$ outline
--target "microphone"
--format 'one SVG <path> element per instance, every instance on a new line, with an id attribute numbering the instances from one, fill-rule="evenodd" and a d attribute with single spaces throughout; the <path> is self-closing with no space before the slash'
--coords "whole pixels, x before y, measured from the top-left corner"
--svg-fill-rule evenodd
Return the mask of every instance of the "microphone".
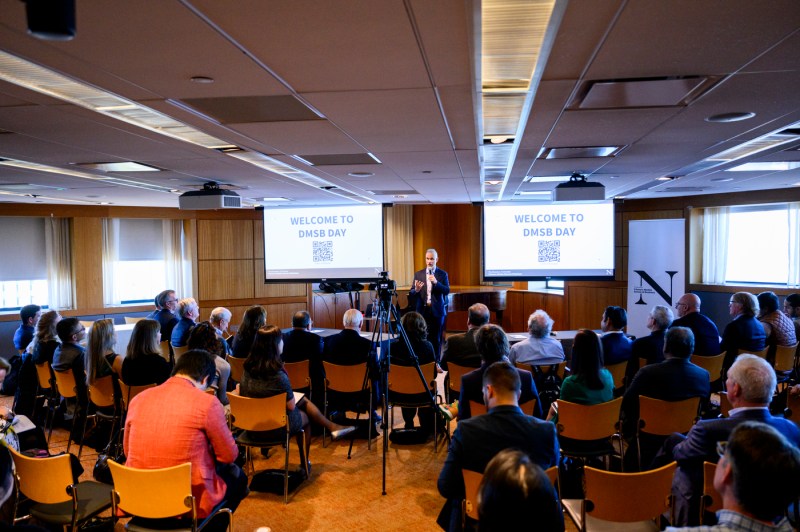
<path id="1" fill-rule="evenodd" d="M 432 275 L 433 273 L 432 268 L 428 268 L 428 275 Z"/>

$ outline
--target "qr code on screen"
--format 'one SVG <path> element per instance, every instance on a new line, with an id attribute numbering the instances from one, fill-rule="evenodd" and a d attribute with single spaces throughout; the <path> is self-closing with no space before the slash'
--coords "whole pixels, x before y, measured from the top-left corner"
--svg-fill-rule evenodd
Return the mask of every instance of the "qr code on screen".
<path id="1" fill-rule="evenodd" d="M 540 240 L 538 243 L 538 262 L 560 262 L 560 240 Z"/>
<path id="2" fill-rule="evenodd" d="M 329 262 L 333 261 L 333 241 L 313 241 L 313 262 Z"/>

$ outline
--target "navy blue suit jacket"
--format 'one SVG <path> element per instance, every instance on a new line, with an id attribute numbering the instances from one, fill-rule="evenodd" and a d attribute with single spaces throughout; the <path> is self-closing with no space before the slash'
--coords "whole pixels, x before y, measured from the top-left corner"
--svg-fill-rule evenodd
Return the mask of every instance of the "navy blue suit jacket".
<path id="1" fill-rule="evenodd" d="M 618 333 L 606 333 L 601 337 L 601 341 L 603 349 L 604 365 L 609 366 L 629 360 L 632 355 L 632 342 L 623 332 Z"/>
<path id="2" fill-rule="evenodd" d="M 510 448 L 516 448 L 526 453 L 534 463 L 545 469 L 558 464 L 559 448 L 556 430 L 554 424 L 527 416 L 516 406 L 497 406 L 484 415 L 459 421 L 451 441 L 448 454 L 438 479 L 438 487 L 440 494 L 448 500 L 439 517 L 439 524 L 449 530 L 454 530 L 453 525 L 457 525 L 460 530 L 460 500 L 464 498 L 465 492 L 462 473 L 463 469 L 482 472 L 488 463 L 499 451 Z"/>
<path id="3" fill-rule="evenodd" d="M 172 331 L 179 321 L 178 317 L 167 309 L 157 309 L 147 316 L 148 319 L 153 319 L 159 322 L 162 341 L 171 340 Z"/>
<path id="4" fill-rule="evenodd" d="M 431 296 L 431 308 L 433 316 L 438 317 L 443 317 L 447 315 L 448 299 L 447 297 L 450 291 L 449 280 L 447 272 L 439 268 L 435 268 L 434 273 L 437 283 L 432 285 Z M 413 287 L 408 296 L 414 301 L 414 307 L 416 311 L 421 313 L 426 304 L 427 298 L 426 286 L 424 286 L 418 293 Z M 426 284 L 427 276 L 427 268 L 414 273 L 414 280 Z"/>
<path id="5" fill-rule="evenodd" d="M 720 353 L 720 349 L 719 332 L 716 324 L 707 317 L 697 312 L 692 312 L 673 321 L 670 327 L 686 327 L 693 331 L 695 342 L 694 354 L 700 356 L 714 356 Z"/>
<path id="6" fill-rule="evenodd" d="M 483 404 L 482 381 L 484 373 L 489 365 L 482 365 L 481 367 L 462 376 L 459 400 L 459 420 L 464 420 L 471 417 L 470 400 Z M 521 382 L 521 394 L 518 403 L 523 404 L 533 399 L 536 399 L 534 414 L 536 418 L 542 418 L 542 412 L 537 389 L 530 371 L 517 369 Z"/>
<path id="7" fill-rule="evenodd" d="M 361 336 L 358 331 L 351 329 L 344 329 L 337 334 L 324 338 L 323 360 L 330 363 L 341 365 L 356 365 L 371 361 L 370 353 L 371 341 Z"/>
<path id="8" fill-rule="evenodd" d="M 188 318 L 183 317 L 174 327 L 170 338 L 172 347 L 181 347 L 187 345 L 191 330 L 196 324 L 195 322 Z"/>
<path id="9" fill-rule="evenodd" d="M 628 362 L 626 369 L 626 386 L 630 384 L 638 371 L 640 367 L 639 359 L 644 359 L 647 365 L 664 361 L 663 347 L 664 343 L 665 331 L 653 331 L 651 334 L 637 339 L 632 344 L 632 355 Z"/>
<path id="10" fill-rule="evenodd" d="M 750 316 L 740 315 L 728 324 L 725 328 L 722 337 L 721 350 L 726 352 L 724 367 L 726 369 L 730 367 L 738 354 L 739 349 L 751 351 L 762 351 L 766 346 L 766 335 L 762 324 L 755 318 Z"/>

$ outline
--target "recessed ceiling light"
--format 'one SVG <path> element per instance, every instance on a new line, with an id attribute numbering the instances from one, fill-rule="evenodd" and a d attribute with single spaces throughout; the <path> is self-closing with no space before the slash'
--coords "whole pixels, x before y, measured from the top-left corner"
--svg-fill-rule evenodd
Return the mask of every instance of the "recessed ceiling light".
<path id="1" fill-rule="evenodd" d="M 201 84 L 209 84 L 214 83 L 215 80 L 213 78 L 205 76 L 194 76 L 190 78 L 190 82 Z"/>
<path id="2" fill-rule="evenodd" d="M 800 168 L 800 161 L 775 161 L 771 162 L 751 162 L 730 168 L 726 169 L 726 171 L 785 171 Z"/>
<path id="3" fill-rule="evenodd" d="M 719 177 L 717 178 L 713 178 L 709 181 L 714 182 L 729 182 L 735 180 L 731 177 Z"/>
<path id="4" fill-rule="evenodd" d="M 624 199 L 627 197 L 623 195 L 619 195 L 621 196 L 614 196 L 613 200 L 614 199 L 616 200 L 620 199 Z"/>
<path id="5" fill-rule="evenodd" d="M 546 191 L 523 191 L 517 192 L 517 195 L 524 196 L 530 196 L 545 195 L 550 196 L 553 192 L 549 190 Z"/>
<path id="6" fill-rule="evenodd" d="M 349 171 L 348 176 L 355 177 L 370 177 L 375 175 L 374 173 L 370 172 L 350 172 Z"/>
<path id="7" fill-rule="evenodd" d="M 676 177 L 672 176 L 663 176 L 655 179 L 658 181 L 671 181 L 676 179 Z"/>
<path id="8" fill-rule="evenodd" d="M 569 180 L 569 176 L 526 176 L 523 181 L 525 182 L 534 183 L 560 182 L 565 182 Z"/>
<path id="9" fill-rule="evenodd" d="M 500 180 L 487 180 L 489 181 L 485 181 L 485 185 L 495 186 L 500 184 L 503 182 Z"/>
<path id="10" fill-rule="evenodd" d="M 394 195 L 393 198 L 398 199 L 403 199 L 407 198 L 407 195 L 401 194 L 403 195 Z"/>
<path id="11" fill-rule="evenodd" d="M 159 168 L 131 161 L 124 161 L 122 162 L 109 162 L 87 163 L 76 163 L 76 166 L 106 172 L 157 172 L 162 170 Z"/>
<path id="12" fill-rule="evenodd" d="M 757 113 L 751 112 L 733 112 L 729 113 L 724 113 L 710 116 L 704 119 L 705 121 L 713 123 L 724 123 L 735 122 L 749 119 L 755 117 Z"/>
<path id="13" fill-rule="evenodd" d="M 288 198 L 280 197 L 265 197 L 260 201 L 267 202 L 281 202 L 290 201 Z"/>

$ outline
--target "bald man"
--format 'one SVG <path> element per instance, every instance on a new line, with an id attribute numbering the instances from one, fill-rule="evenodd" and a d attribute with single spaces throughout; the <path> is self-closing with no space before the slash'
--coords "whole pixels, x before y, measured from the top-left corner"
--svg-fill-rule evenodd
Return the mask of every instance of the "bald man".
<path id="1" fill-rule="evenodd" d="M 700 356 L 712 356 L 720 354 L 720 340 L 718 328 L 709 318 L 700 313 L 701 302 L 698 296 L 691 293 L 687 293 L 682 296 L 675 305 L 678 317 L 672 322 L 671 327 L 685 327 L 691 329 L 694 335 L 695 341 L 695 345 L 694 354 Z"/>

